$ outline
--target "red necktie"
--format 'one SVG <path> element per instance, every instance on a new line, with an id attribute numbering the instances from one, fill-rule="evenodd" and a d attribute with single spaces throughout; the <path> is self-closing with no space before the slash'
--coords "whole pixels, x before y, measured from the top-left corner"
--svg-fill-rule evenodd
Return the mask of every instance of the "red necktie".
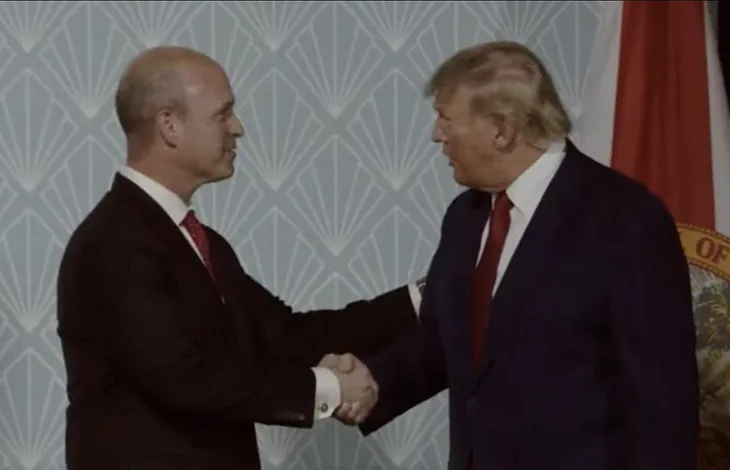
<path id="1" fill-rule="evenodd" d="M 200 253 L 204 263 L 212 278 L 215 278 L 212 265 L 207 237 L 203 226 L 196 217 L 194 211 L 190 210 L 186 215 L 182 222 L 182 226 L 188 231 Z"/>
<path id="2" fill-rule="evenodd" d="M 499 260 L 510 225 L 510 217 L 509 212 L 512 206 L 511 202 L 505 192 L 500 192 L 495 199 L 489 219 L 489 231 L 486 244 L 479 262 L 473 273 L 471 293 L 470 328 L 472 343 L 472 360 L 474 367 L 478 365 L 482 349 L 482 339 L 485 327 L 489 319 L 493 288 L 494 288 Z M 473 453 L 469 459 L 469 469 L 474 470 Z"/>
<path id="3" fill-rule="evenodd" d="M 510 211 L 512 204 L 505 192 L 500 192 L 495 199 L 489 219 L 489 231 L 487 241 L 480 260 L 473 273 L 471 295 L 471 310 L 472 359 L 474 366 L 478 364 L 482 349 L 482 339 L 485 328 L 489 320 L 492 294 L 496 279 L 498 265 L 510 224 Z"/>

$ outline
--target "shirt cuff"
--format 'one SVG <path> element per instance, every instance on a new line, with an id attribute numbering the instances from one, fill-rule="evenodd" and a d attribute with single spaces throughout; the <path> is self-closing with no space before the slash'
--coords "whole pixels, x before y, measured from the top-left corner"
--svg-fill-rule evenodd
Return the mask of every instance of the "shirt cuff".
<path id="1" fill-rule="evenodd" d="M 408 285 L 408 289 L 413 306 L 415 313 L 416 311 L 416 316 L 419 316 L 422 297 L 419 289 L 415 283 Z"/>
<path id="2" fill-rule="evenodd" d="M 336 408 L 340 406 L 341 398 L 341 394 L 339 380 L 333 371 L 325 367 L 313 367 L 312 370 L 315 375 L 316 384 L 314 417 L 318 420 L 331 417 Z"/>

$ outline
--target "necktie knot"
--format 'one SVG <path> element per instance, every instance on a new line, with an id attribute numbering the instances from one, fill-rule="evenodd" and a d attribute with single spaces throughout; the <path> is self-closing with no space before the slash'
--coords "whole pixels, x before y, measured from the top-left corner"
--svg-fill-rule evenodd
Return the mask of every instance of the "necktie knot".
<path id="1" fill-rule="evenodd" d="M 182 222 L 183 227 L 189 230 L 197 230 L 201 228 L 201 224 L 197 218 L 193 210 L 189 210 L 185 216 Z"/>
<path id="2" fill-rule="evenodd" d="M 502 191 L 497 194 L 494 201 L 492 211 L 495 214 L 505 214 L 509 212 L 513 206 L 512 202 L 506 192 Z"/>

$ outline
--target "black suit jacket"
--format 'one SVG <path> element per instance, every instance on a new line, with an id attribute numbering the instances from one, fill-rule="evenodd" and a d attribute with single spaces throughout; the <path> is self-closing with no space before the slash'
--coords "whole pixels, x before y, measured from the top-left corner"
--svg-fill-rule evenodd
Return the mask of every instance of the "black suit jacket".
<path id="1" fill-rule="evenodd" d="M 371 300 L 352 303 L 342 311 L 318 311 L 298 315 L 243 271 L 230 245 L 217 233 L 207 227 L 217 282 L 213 281 L 187 240 L 159 205 L 132 182 L 118 175 L 111 189 L 71 236 L 63 257 L 58 278 L 58 328 L 67 370 L 69 405 L 67 410 L 66 459 L 69 470 L 257 469 L 260 465 L 253 423 L 308 427 L 313 423 L 315 380 L 311 368 L 328 352 L 370 355 L 388 345 L 418 322 L 406 288 L 398 289 Z"/>
<path id="2" fill-rule="evenodd" d="M 567 155 L 541 201 L 507 269 L 493 301 L 491 320 L 485 332 L 483 356 L 476 371 L 471 365 L 468 317 L 470 283 L 490 205 L 487 195 L 470 189 L 455 198 L 444 216 L 441 239 L 430 269 L 421 309 L 421 325 L 390 351 L 366 360 L 381 390 L 381 399 L 370 420 L 361 429 L 367 434 L 416 404 L 447 388 L 450 402 L 450 470 L 466 470 L 470 457 L 476 470 L 695 470 L 698 429 L 698 384 L 692 304 L 688 268 L 672 217 L 661 202 L 642 186 L 580 153 L 568 142 Z"/>

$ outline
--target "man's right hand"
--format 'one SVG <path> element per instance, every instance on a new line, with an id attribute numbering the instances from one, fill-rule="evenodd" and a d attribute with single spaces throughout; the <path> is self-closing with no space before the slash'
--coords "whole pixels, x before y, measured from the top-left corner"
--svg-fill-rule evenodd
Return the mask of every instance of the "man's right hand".
<path id="1" fill-rule="evenodd" d="M 341 405 L 335 413 L 336 417 L 345 424 L 357 424 L 362 422 L 368 415 L 377 402 L 378 396 L 378 387 L 365 364 L 351 354 L 338 355 L 330 354 L 322 359 L 318 365 L 329 368 L 338 376 L 341 392 Z"/>

